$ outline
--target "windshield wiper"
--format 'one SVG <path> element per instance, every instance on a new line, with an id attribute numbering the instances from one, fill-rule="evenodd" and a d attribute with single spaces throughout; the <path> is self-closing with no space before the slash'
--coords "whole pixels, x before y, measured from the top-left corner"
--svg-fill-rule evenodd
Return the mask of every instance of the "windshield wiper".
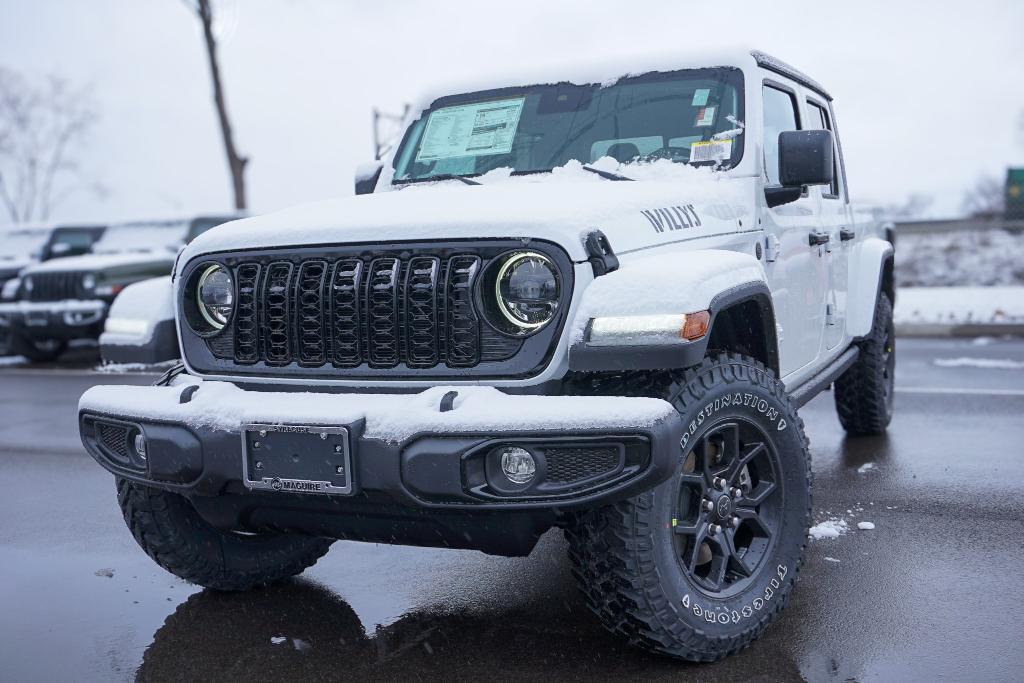
<path id="1" fill-rule="evenodd" d="M 455 174 L 441 174 L 430 176 L 424 180 L 436 181 L 451 180 L 457 180 L 469 185 L 483 185 L 479 182 L 467 177 Z"/>
<path id="2" fill-rule="evenodd" d="M 603 178 L 615 181 L 634 181 L 634 179 L 614 172 L 606 171 L 584 164 L 583 163 L 582 168 L 587 171 L 591 172 L 598 175 Z"/>

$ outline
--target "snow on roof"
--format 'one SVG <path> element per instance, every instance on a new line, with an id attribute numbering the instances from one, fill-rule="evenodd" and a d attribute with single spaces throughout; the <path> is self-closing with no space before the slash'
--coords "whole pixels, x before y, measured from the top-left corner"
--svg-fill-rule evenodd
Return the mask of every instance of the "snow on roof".
<path id="1" fill-rule="evenodd" d="M 173 263 L 175 256 L 173 252 L 166 250 L 155 250 L 146 252 L 90 254 L 54 259 L 31 266 L 23 272 L 27 274 L 50 272 L 84 272 L 100 270 L 124 265 L 159 262 Z"/>

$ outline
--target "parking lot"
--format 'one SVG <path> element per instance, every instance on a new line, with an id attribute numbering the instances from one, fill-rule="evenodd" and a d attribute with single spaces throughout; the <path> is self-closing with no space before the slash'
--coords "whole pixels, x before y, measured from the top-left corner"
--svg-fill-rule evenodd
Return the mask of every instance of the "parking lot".
<path id="1" fill-rule="evenodd" d="M 0 669 L 5 680 L 155 680 L 250 679 L 593 680 L 617 678 L 660 680 L 1018 680 L 1022 664 L 1020 606 L 1024 600 L 1020 566 L 1024 556 L 1024 457 L 1024 341 L 900 339 L 896 415 L 888 436 L 849 441 L 839 428 L 828 392 L 802 409 L 813 451 L 815 522 L 848 529 L 838 537 L 812 539 L 793 601 L 764 637 L 743 653 L 712 665 L 682 664 L 639 653 L 602 630 L 575 591 L 560 533 L 551 532 L 528 559 L 503 559 L 475 553 L 338 542 L 324 559 L 297 581 L 242 596 L 200 591 L 165 573 L 140 551 L 120 518 L 111 477 L 92 462 L 79 445 L 75 416 L 78 396 L 98 383 L 149 383 L 153 374 L 96 374 L 94 351 L 78 349 L 57 367 L 10 363 L 0 369 L 0 477 L 5 485 L 0 501 Z M 874 523 L 874 530 L 858 530 L 861 520 Z"/>

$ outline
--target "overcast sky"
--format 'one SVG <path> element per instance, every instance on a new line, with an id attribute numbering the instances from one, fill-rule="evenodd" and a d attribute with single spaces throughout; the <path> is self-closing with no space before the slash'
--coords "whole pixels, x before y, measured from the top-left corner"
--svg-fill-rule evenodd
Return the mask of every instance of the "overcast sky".
<path id="1" fill-rule="evenodd" d="M 491 0 L 455 1 L 220 0 L 223 40 L 220 51 L 229 105 L 241 151 L 251 157 L 248 176 L 250 206 L 256 213 L 351 192 L 353 166 L 372 157 L 371 108 L 397 109 L 433 82 L 478 78 L 517 65 L 538 66 L 666 51 L 741 44 L 759 47 L 801 68 L 832 91 L 854 201 L 900 202 L 913 192 L 935 195 L 934 213 L 955 213 L 965 189 L 983 173 L 1002 178 L 1008 164 L 1024 165 L 1024 142 L 1016 131 L 1024 106 L 1024 2 L 760 2 Z M 81 192 L 58 208 L 56 220 L 96 220 L 153 217 L 230 208 L 232 199 L 198 23 L 179 0 L 0 0 L 0 64 L 33 79 L 51 73 L 93 86 L 102 117 L 82 158 L 92 177 L 110 189 L 106 199 Z"/>

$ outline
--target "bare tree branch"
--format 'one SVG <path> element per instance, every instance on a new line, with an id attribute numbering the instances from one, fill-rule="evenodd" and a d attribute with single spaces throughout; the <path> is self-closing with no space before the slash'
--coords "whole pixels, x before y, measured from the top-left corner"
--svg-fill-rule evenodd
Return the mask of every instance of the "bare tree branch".
<path id="1" fill-rule="evenodd" d="M 239 154 L 235 145 L 232 127 L 229 118 L 217 54 L 217 43 L 213 27 L 214 15 L 210 0 L 185 0 L 186 5 L 200 20 L 203 30 L 204 39 L 212 80 L 214 100 L 222 135 L 225 152 L 231 176 L 236 209 L 245 209 L 247 204 L 244 174 L 249 159 Z"/>
<path id="2" fill-rule="evenodd" d="M 56 205 L 55 193 L 66 194 L 90 187 L 78 171 L 76 156 L 98 117 L 89 88 L 73 89 L 62 79 L 50 77 L 44 85 L 35 85 L 10 70 L 0 68 L 0 199 L 11 220 L 17 222 L 48 219 Z"/>

